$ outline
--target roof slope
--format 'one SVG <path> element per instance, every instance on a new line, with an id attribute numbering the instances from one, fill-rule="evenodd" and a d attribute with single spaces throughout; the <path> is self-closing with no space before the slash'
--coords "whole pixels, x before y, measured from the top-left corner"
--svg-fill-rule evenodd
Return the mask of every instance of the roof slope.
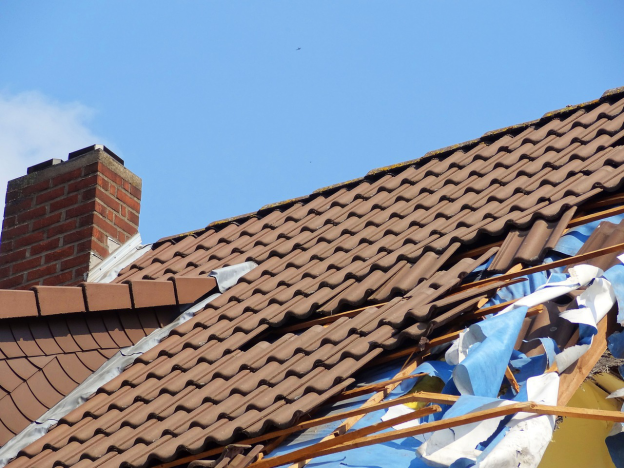
<path id="1" fill-rule="evenodd" d="M 557 221 L 564 213 L 606 190 L 613 191 L 621 186 L 624 173 L 624 100 L 621 94 L 608 93 L 600 100 L 553 113 L 533 122 L 487 134 L 480 139 L 400 165 L 369 173 L 365 178 L 316 192 L 308 197 L 263 208 L 258 213 L 214 224 L 199 232 L 163 240 L 121 274 L 117 281 L 161 278 L 171 274 L 184 277 L 201 276 L 216 268 L 252 260 L 260 265 L 141 358 L 119 376 L 101 388 L 93 398 L 63 418 L 53 430 L 22 451 L 11 467 L 60 465 L 82 467 L 147 466 L 269 430 L 273 426 L 284 427 L 347 386 L 357 370 L 405 340 L 419 340 L 475 303 L 484 290 L 447 295 L 470 271 L 497 252 L 492 248 L 480 257 L 462 259 L 457 255 L 466 245 L 504 235 L 512 228 L 530 228 L 536 220 Z M 279 328 L 316 314 L 329 314 L 362 304 L 379 304 L 353 317 L 343 317 L 326 327 L 310 327 L 300 335 L 282 333 Z"/>

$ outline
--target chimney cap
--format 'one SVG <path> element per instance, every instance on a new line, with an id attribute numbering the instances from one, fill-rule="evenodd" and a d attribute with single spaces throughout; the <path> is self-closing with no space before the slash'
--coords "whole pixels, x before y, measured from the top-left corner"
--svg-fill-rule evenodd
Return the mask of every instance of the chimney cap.
<path id="1" fill-rule="evenodd" d="M 27 168 L 27 174 L 30 174 L 44 169 L 48 167 L 62 163 L 61 159 L 54 158 L 34 165 Z"/>
<path id="2" fill-rule="evenodd" d="M 100 150 L 105 152 L 118 162 L 124 167 L 124 160 L 117 155 L 111 150 L 104 145 L 99 144 L 95 144 L 88 147 L 72 152 L 68 154 L 68 161 L 79 157 L 83 155 L 91 152 L 96 150 Z"/>

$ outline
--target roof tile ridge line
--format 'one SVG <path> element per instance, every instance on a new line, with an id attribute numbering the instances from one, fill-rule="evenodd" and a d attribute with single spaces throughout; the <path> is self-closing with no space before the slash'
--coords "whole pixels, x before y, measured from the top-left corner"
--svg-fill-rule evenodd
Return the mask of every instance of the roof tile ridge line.
<path id="1" fill-rule="evenodd" d="M 219 291 L 207 296 L 183 309 L 178 317 L 166 326 L 157 329 L 130 347 L 122 348 L 112 357 L 54 406 L 36 420 L 30 424 L 0 448 L 0 468 L 2 468 L 18 455 L 21 450 L 35 441 L 48 432 L 51 427 L 55 425 L 72 410 L 82 405 L 88 396 L 94 394 L 96 390 L 119 375 L 141 355 L 156 346 L 172 332 L 175 328 L 189 320 L 209 303 L 228 289 L 235 285 L 249 270 L 242 269 L 232 276 L 225 275 L 224 283 L 219 285 Z M 214 279 L 219 283 L 219 273 L 222 269 L 212 270 L 211 274 L 215 273 Z M 97 380 L 101 375 L 108 380 L 103 382 Z M 255 263 L 251 270 L 257 267 Z"/>
<path id="2" fill-rule="evenodd" d="M 104 310 L 99 309 L 93 310 L 90 309 L 87 297 L 87 290 L 90 286 L 95 285 L 106 287 L 110 286 L 114 287 L 122 285 L 127 286 L 129 293 L 131 307 L 129 310 L 137 311 L 152 307 L 158 307 L 158 305 L 152 305 L 148 306 L 136 305 L 134 295 L 133 283 L 147 281 L 156 285 L 166 281 L 144 280 L 128 280 L 121 283 L 81 283 L 77 285 L 69 286 L 43 286 L 43 288 L 50 289 L 64 289 L 71 288 L 76 290 L 80 287 L 82 303 L 84 307 L 84 311 L 78 311 L 51 313 L 43 314 L 39 296 L 41 286 L 35 286 L 28 290 L 20 290 L 0 289 L 1 292 L 11 294 L 23 295 L 23 293 L 30 293 L 34 300 L 35 309 L 38 315 L 30 314 L 18 314 L 0 317 L 0 321 L 7 319 L 30 317 L 53 317 L 87 313 L 102 313 L 113 312 L 117 310 L 106 309 Z M 175 307 L 181 307 L 189 304 L 185 302 L 180 303 L 178 296 L 176 277 L 172 275 L 167 282 L 173 282 L 174 295 L 176 302 Z M 160 306 L 173 306 L 167 302 L 166 304 L 160 304 Z"/>
<path id="3" fill-rule="evenodd" d="M 272 209 L 287 206 L 322 193 L 326 194 L 332 191 L 355 184 L 364 180 L 402 169 L 408 166 L 428 162 L 435 157 L 446 157 L 452 152 L 458 150 L 466 151 L 472 149 L 478 145 L 490 143 L 493 139 L 507 134 L 515 136 L 531 126 L 542 126 L 555 119 L 582 109 L 586 110 L 601 103 L 612 99 L 624 93 L 624 87 L 606 90 L 600 98 L 575 105 L 547 112 L 540 118 L 486 132 L 481 137 L 427 152 L 422 157 L 370 170 L 365 176 L 318 189 L 308 195 L 263 206 L 256 212 L 212 222 L 205 228 L 160 239 L 154 243 L 154 249 L 167 241 L 178 241 L 190 235 L 206 232 L 209 228 L 235 221 L 246 220 L 252 217 L 261 216 Z"/>

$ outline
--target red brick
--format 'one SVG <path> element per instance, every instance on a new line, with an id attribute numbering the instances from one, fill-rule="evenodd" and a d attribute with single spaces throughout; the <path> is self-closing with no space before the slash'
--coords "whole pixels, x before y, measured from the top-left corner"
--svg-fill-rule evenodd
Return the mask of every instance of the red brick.
<path id="1" fill-rule="evenodd" d="M 49 179 L 24 187 L 21 190 L 21 196 L 28 196 L 34 194 L 40 193 L 50 188 L 51 181 L 52 180 Z"/>
<path id="2" fill-rule="evenodd" d="M 12 216 L 4 218 L 3 223 L 3 230 L 5 229 L 9 229 L 13 227 L 17 224 L 17 217 L 15 216 Z"/>
<path id="3" fill-rule="evenodd" d="M 42 263 L 43 256 L 31 258 L 11 265 L 13 274 L 23 273 L 24 272 L 39 267 Z"/>
<path id="4" fill-rule="evenodd" d="M 102 217 L 107 218 L 107 214 L 109 213 L 109 209 L 104 206 L 99 200 L 96 200 L 95 205 L 95 209 L 96 213 L 99 213 Z"/>
<path id="5" fill-rule="evenodd" d="M 63 240 L 63 245 L 73 244 L 74 243 L 85 240 L 90 238 L 92 234 L 92 227 L 86 227 L 69 233 L 64 235 Z"/>
<path id="6" fill-rule="evenodd" d="M 137 213 L 140 212 L 140 203 L 135 199 L 125 192 L 120 190 L 117 194 L 117 198 L 122 201 L 125 205 L 137 212 Z"/>
<path id="7" fill-rule="evenodd" d="M 5 199 L 6 202 L 8 203 L 17 199 L 21 197 L 21 195 L 22 195 L 20 190 L 12 190 L 14 191 L 7 192 Z"/>
<path id="8" fill-rule="evenodd" d="M 39 206 L 34 208 L 27 211 L 21 213 L 17 216 L 17 220 L 19 224 L 24 223 L 36 218 L 43 216 L 47 213 L 47 206 Z"/>
<path id="9" fill-rule="evenodd" d="M 46 241 L 44 241 L 30 247 L 30 256 L 35 255 L 58 248 L 60 244 L 60 239 L 61 238 L 57 237 Z"/>
<path id="10" fill-rule="evenodd" d="M 93 224 L 93 217 L 92 213 L 87 215 L 83 216 L 78 219 L 78 227 L 82 227 L 89 226 Z"/>
<path id="11" fill-rule="evenodd" d="M 61 270 L 69 270 L 77 267 L 88 266 L 90 258 L 90 252 L 85 252 L 87 253 L 82 253 L 71 258 L 61 261 Z"/>
<path id="12" fill-rule="evenodd" d="M 0 265 L 10 264 L 21 260 L 25 259 L 27 255 L 27 249 L 23 249 L 8 253 L 3 253 L 0 257 Z"/>
<path id="13" fill-rule="evenodd" d="M 10 266 L 3 266 L 5 267 L 0 267 L 0 278 L 5 278 L 9 276 L 10 274 Z"/>
<path id="14" fill-rule="evenodd" d="M 129 193 L 133 196 L 139 200 L 141 200 L 141 190 L 136 187 L 132 185 L 130 185 L 130 188 Z"/>
<path id="15" fill-rule="evenodd" d="M 90 201 L 77 206 L 71 208 L 66 211 L 66 219 L 77 217 L 94 212 L 95 205 L 95 201 Z"/>
<path id="16" fill-rule="evenodd" d="M 88 273 L 89 269 L 89 268 L 85 266 L 85 267 L 76 268 L 73 272 L 74 274 L 74 279 L 81 281 L 79 282 L 85 281 L 84 273 Z"/>
<path id="17" fill-rule="evenodd" d="M 41 282 L 42 285 L 51 286 L 66 285 L 70 283 L 75 284 L 71 281 L 74 279 L 74 273 L 71 271 L 66 271 L 44 279 Z"/>
<path id="18" fill-rule="evenodd" d="M 99 172 L 101 173 L 110 180 L 119 186 L 122 185 L 123 179 L 117 174 L 101 163 L 99 165 Z"/>
<path id="19" fill-rule="evenodd" d="M 89 176 L 82 179 L 71 182 L 67 185 L 68 193 L 71 193 L 79 191 L 83 189 L 95 186 L 97 183 L 98 177 L 97 173 Z"/>
<path id="20" fill-rule="evenodd" d="M 53 189 L 40 194 L 36 196 L 35 203 L 37 205 L 45 204 L 50 201 L 65 195 L 66 186 L 60 186 Z"/>
<path id="21" fill-rule="evenodd" d="M 96 253 L 103 258 L 104 258 L 108 257 L 109 253 L 109 252 L 108 248 L 104 247 L 97 242 L 94 242 L 92 245 L 91 250 Z"/>
<path id="22" fill-rule="evenodd" d="M 107 240 L 107 236 L 104 232 L 97 228 L 93 228 L 93 238 L 103 244 L 106 244 Z"/>
<path id="23" fill-rule="evenodd" d="M 103 203 L 116 212 L 120 212 L 120 203 L 108 194 L 98 187 L 96 190 L 96 198 L 102 201 Z"/>
<path id="24" fill-rule="evenodd" d="M 52 214 L 39 219 L 33 221 L 32 226 L 32 232 L 37 230 L 60 222 L 62 218 L 62 212 L 58 212 L 53 214 Z"/>
<path id="25" fill-rule="evenodd" d="M 126 218 L 128 209 L 127 208 L 125 205 L 121 205 L 120 214 L 125 218 Z"/>
<path id="26" fill-rule="evenodd" d="M 70 207 L 77 204 L 79 201 L 79 194 L 72 194 L 65 197 L 50 204 L 50 213 L 59 210 Z"/>
<path id="27" fill-rule="evenodd" d="M 10 252 L 13 250 L 13 241 L 9 241 L 5 240 L 0 243 L 0 254 L 2 254 Z"/>
<path id="28" fill-rule="evenodd" d="M 116 214 L 114 222 L 120 229 L 122 229 L 125 233 L 132 234 L 136 233 L 136 227 L 127 222 L 127 221 L 120 216 Z"/>
<path id="29" fill-rule="evenodd" d="M 77 219 L 71 219 L 61 224 L 50 227 L 46 232 L 47 238 L 55 237 L 55 236 L 69 232 L 75 229 L 77 225 Z"/>
<path id="30" fill-rule="evenodd" d="M 29 271 L 26 275 L 28 281 L 33 281 L 39 279 L 43 277 L 49 276 L 57 272 L 58 265 L 57 263 L 41 267 L 34 270 Z"/>
<path id="31" fill-rule="evenodd" d="M 22 199 L 12 202 L 8 203 L 5 207 L 5 211 L 4 216 L 10 216 L 31 208 L 33 200 L 32 198 L 25 198 L 27 199 Z"/>
<path id="32" fill-rule="evenodd" d="M 83 252 L 87 251 L 87 252 L 91 250 L 91 246 L 94 241 L 91 239 L 88 240 L 80 243 L 76 245 L 76 252 Z"/>
<path id="33" fill-rule="evenodd" d="M 117 191 L 121 189 L 122 188 L 118 188 L 118 187 L 112 183 L 111 183 L 108 191 L 111 195 L 111 196 L 116 197 Z"/>
<path id="34" fill-rule="evenodd" d="M 0 280 L 0 289 L 11 289 L 15 288 L 19 286 L 23 283 L 23 275 L 19 275 L 13 277 L 2 280 Z"/>
<path id="35" fill-rule="evenodd" d="M 83 166 L 82 175 L 84 176 L 97 172 L 98 172 L 98 168 L 99 162 L 95 162 L 91 164 L 84 167 Z"/>
<path id="36" fill-rule="evenodd" d="M 9 240 L 20 237 L 25 234 L 29 232 L 29 227 L 26 223 L 25 225 L 18 226 L 14 228 L 5 230 L 2 233 L 2 240 L 4 241 Z"/>
<path id="37" fill-rule="evenodd" d="M 110 182 L 105 178 L 101 176 L 98 176 L 97 183 L 104 191 L 108 191 L 110 187 Z"/>
<path id="38" fill-rule="evenodd" d="M 94 219 L 94 225 L 98 227 L 107 234 L 114 238 L 118 237 L 117 236 L 117 229 L 111 224 L 106 220 L 99 215 L 100 214 L 95 214 Z"/>
<path id="39" fill-rule="evenodd" d="M 82 168 L 78 168 L 63 174 L 59 175 L 52 179 L 52 186 L 57 186 L 76 179 L 81 177 L 82 173 Z"/>
<path id="40" fill-rule="evenodd" d="M 122 244 L 126 242 L 129 237 L 127 235 L 120 231 L 118 234 L 118 239 Z"/>
<path id="41" fill-rule="evenodd" d="M 44 231 L 37 231 L 37 232 L 26 235 L 14 240 L 14 248 L 18 248 L 28 246 L 44 240 Z"/>
<path id="42" fill-rule="evenodd" d="M 139 223 L 139 217 L 137 214 L 130 210 L 128 210 L 127 219 L 128 221 L 138 227 Z"/>
<path id="43" fill-rule="evenodd" d="M 92 187 L 87 189 L 82 192 L 80 197 L 82 202 L 94 199 L 96 195 L 96 187 Z"/>
<path id="44" fill-rule="evenodd" d="M 65 259 L 74 255 L 75 248 L 74 244 L 69 246 L 58 249 L 53 252 L 46 254 L 44 260 L 44 264 L 48 264 L 59 261 Z"/>

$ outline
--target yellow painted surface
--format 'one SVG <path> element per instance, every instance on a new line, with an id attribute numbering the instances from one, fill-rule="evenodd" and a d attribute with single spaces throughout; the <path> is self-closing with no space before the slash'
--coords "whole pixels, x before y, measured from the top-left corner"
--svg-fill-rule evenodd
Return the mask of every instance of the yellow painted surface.
<path id="1" fill-rule="evenodd" d="M 541 468 L 614 468 L 604 440 L 611 430 L 613 423 L 573 418 L 565 418 L 554 433 L 552 441 L 547 449 L 539 466 Z M 616 400 L 606 400 L 607 393 L 590 381 L 585 381 L 576 392 L 567 406 L 573 407 L 619 411 L 620 403 Z"/>
<path id="2" fill-rule="evenodd" d="M 597 383 L 597 385 L 609 393 L 612 393 L 624 387 L 624 381 L 612 374 L 606 373 L 596 374 L 592 377 Z"/>

